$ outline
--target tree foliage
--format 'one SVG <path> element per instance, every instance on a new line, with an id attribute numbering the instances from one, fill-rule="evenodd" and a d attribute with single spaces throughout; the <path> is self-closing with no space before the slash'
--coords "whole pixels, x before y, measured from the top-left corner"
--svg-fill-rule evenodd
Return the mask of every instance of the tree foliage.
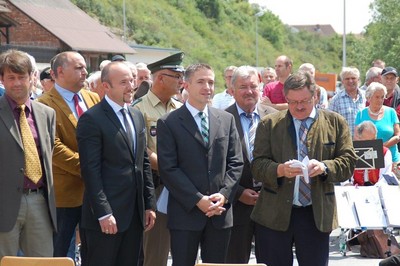
<path id="1" fill-rule="evenodd" d="M 279 17 L 267 10 L 263 16 L 258 17 L 258 33 L 255 32 L 256 15 L 261 9 L 257 4 L 250 4 L 244 0 L 126 0 L 126 20 L 128 31 L 127 41 L 151 46 L 180 49 L 186 53 L 184 61 L 185 65 L 197 62 L 205 62 L 212 65 L 217 75 L 217 90 L 223 90 L 223 69 L 229 65 L 256 65 L 256 33 L 258 36 L 259 66 L 273 66 L 276 57 L 282 54 L 290 56 L 294 62 L 294 69 L 304 62 L 310 62 L 314 64 L 318 71 L 338 74 L 342 66 L 342 39 L 339 35 L 324 37 L 313 33 L 303 32 L 293 32 L 288 26 L 283 24 Z M 375 0 L 374 7 L 377 11 L 374 18 L 375 22 L 368 25 L 365 37 L 351 35 L 347 36 L 347 65 L 357 66 L 363 74 L 367 70 L 371 61 L 378 57 L 393 65 L 397 62 L 395 55 L 400 53 L 400 33 L 396 28 L 399 23 L 400 6 L 396 0 Z M 122 12 L 123 0 L 71 0 L 79 7 L 118 34 L 122 34 L 123 22 Z"/>

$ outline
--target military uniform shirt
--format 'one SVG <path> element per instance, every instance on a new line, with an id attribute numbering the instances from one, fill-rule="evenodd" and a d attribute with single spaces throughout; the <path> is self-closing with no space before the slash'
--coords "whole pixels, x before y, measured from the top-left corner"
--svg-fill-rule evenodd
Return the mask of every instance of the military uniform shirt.
<path id="1" fill-rule="evenodd" d="M 158 119 L 164 115 L 181 107 L 182 103 L 172 98 L 167 104 L 167 109 L 155 94 L 150 90 L 147 94 L 137 100 L 133 103 L 133 107 L 141 111 L 143 115 L 145 120 L 147 133 L 146 132 L 147 138 L 147 147 L 152 151 L 156 153 L 157 151 L 156 141 L 157 133 L 157 129 L 156 125 Z"/>

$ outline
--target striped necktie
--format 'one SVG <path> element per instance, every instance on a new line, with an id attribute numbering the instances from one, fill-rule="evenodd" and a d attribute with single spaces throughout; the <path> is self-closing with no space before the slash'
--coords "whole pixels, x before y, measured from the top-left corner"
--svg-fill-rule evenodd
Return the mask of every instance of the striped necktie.
<path id="1" fill-rule="evenodd" d="M 25 108 L 25 104 L 18 107 L 20 110 L 20 131 L 23 144 L 24 148 L 25 168 L 25 175 L 36 184 L 37 184 L 42 176 L 42 169 L 38 152 L 35 141 L 34 140 L 33 135 L 26 117 Z"/>
<path id="2" fill-rule="evenodd" d="M 245 115 L 249 120 L 250 121 L 248 130 L 248 134 L 249 152 L 249 158 L 251 162 L 253 160 L 253 156 L 254 144 L 257 126 L 257 124 L 255 121 L 255 114 L 253 113 L 246 113 Z"/>
<path id="3" fill-rule="evenodd" d="M 301 124 L 299 130 L 299 160 L 301 161 L 308 155 L 307 142 L 307 137 L 308 129 L 307 122 L 308 118 L 301 120 Z M 310 183 L 306 183 L 303 176 L 300 177 L 299 188 L 299 202 L 304 206 L 306 206 L 310 204 L 311 200 L 311 190 Z"/>
<path id="4" fill-rule="evenodd" d="M 199 112 L 198 114 L 201 119 L 201 134 L 205 143 L 208 144 L 209 140 L 209 129 L 207 120 L 206 116 L 204 112 Z"/>

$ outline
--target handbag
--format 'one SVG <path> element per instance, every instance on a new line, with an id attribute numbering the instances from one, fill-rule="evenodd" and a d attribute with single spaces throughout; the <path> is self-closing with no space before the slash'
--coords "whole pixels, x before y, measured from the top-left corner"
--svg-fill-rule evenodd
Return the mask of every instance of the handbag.
<path id="1" fill-rule="evenodd" d="M 360 250 L 361 256 L 371 258 L 385 258 L 391 255 L 400 254 L 400 249 L 399 245 L 396 240 L 391 234 L 390 238 L 383 230 L 366 230 L 357 235 L 357 238 L 360 244 Z M 389 239 L 391 244 L 390 247 L 390 252 L 388 255 L 389 247 Z"/>

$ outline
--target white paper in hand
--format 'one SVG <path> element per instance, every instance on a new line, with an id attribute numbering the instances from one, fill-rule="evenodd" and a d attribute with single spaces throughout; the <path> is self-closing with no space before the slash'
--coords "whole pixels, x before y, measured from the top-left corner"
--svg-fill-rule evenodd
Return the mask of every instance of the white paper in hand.
<path id="1" fill-rule="evenodd" d="M 306 183 L 309 183 L 309 178 L 308 169 L 309 159 L 307 155 L 301 162 L 298 160 L 290 160 L 290 165 L 288 165 L 292 168 L 298 168 L 302 169 L 303 176 Z"/>
<path id="2" fill-rule="evenodd" d="M 157 202 L 157 211 L 162 213 L 167 214 L 167 209 L 169 194 L 169 192 L 166 187 L 164 187 L 161 193 Z"/>

